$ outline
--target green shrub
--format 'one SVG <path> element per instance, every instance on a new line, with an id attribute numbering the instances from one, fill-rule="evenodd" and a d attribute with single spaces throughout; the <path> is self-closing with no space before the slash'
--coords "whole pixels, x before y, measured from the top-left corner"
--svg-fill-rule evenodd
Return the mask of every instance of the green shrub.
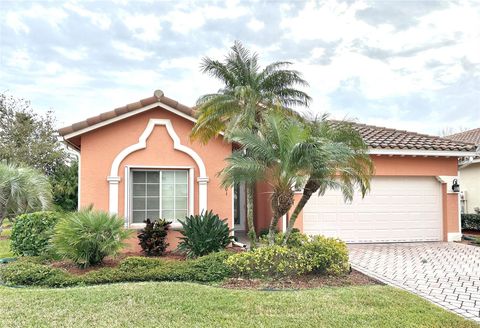
<path id="1" fill-rule="evenodd" d="M 309 240 L 308 236 L 302 233 L 297 229 L 293 229 L 287 242 L 286 246 L 291 247 L 299 247 L 301 246 Z M 280 232 L 275 234 L 275 244 L 278 245 L 282 245 L 284 238 L 284 233 Z M 263 235 L 260 239 L 260 243 L 265 245 L 269 245 L 268 239 L 268 235 Z"/>
<path id="2" fill-rule="evenodd" d="M 40 258 L 31 258 L 27 260 L 14 262 L 0 267 L 0 280 L 9 285 L 63 287 L 77 285 L 88 285 L 112 283 L 142 281 L 186 281 L 209 282 L 220 281 L 230 276 L 230 269 L 224 262 L 230 255 L 226 252 L 217 252 L 193 260 L 179 261 L 158 258 L 130 257 L 121 262 L 117 268 L 103 268 L 77 276 L 60 269 L 52 268 Z"/>
<path id="3" fill-rule="evenodd" d="M 114 215 L 105 212 L 89 210 L 82 210 L 82 211 L 70 214 L 59 222 L 55 228 L 55 232 L 53 238 L 53 244 L 58 254 L 65 258 L 72 260 L 81 267 L 86 267 L 101 263 L 106 256 L 115 255 L 125 244 L 122 242 L 130 235 L 130 231 L 123 229 L 124 221 Z"/>
<path id="4" fill-rule="evenodd" d="M 345 243 L 338 239 L 321 236 L 315 236 L 308 242 L 303 244 L 301 248 L 310 263 L 311 271 L 318 273 L 325 273 L 331 275 L 339 275 L 347 273 L 350 269 L 348 253 L 348 249 Z"/>
<path id="5" fill-rule="evenodd" d="M 226 259 L 226 263 L 230 268 L 232 272 L 235 276 L 240 276 L 250 278 L 274 278 L 286 276 L 300 275 L 311 271 L 308 260 L 304 255 L 300 248 L 291 248 L 284 246 L 274 245 L 258 248 L 252 251 L 235 254 Z"/>
<path id="6" fill-rule="evenodd" d="M 262 247 L 249 252 L 239 253 L 231 256 L 226 260 L 226 264 L 230 267 L 233 275 L 249 278 L 276 278 L 284 276 L 289 276 L 300 275 L 308 273 L 318 273 L 332 275 L 338 275 L 347 273 L 349 269 L 348 256 L 348 250 L 345 243 L 339 240 L 320 236 L 316 236 L 310 241 L 302 242 L 301 246 L 297 247 L 292 247 L 275 245 Z"/>
<path id="7" fill-rule="evenodd" d="M 14 254 L 22 256 L 33 256 L 44 255 L 51 252 L 50 241 L 56 224 L 60 218 L 60 214 L 55 212 L 36 212 L 18 216 L 14 221 L 11 237 L 11 247 Z"/>
<path id="8" fill-rule="evenodd" d="M 212 211 L 209 211 L 201 215 L 193 215 L 188 217 L 184 220 L 179 220 L 183 227 L 181 241 L 178 246 L 178 250 L 186 253 L 189 258 L 202 256 L 225 249 L 228 244 L 232 242 L 233 238 L 230 233 L 226 220 L 220 220 L 218 215 L 214 215 Z"/>
<path id="9" fill-rule="evenodd" d="M 168 246 L 169 245 L 166 241 L 167 234 L 171 223 L 163 219 L 152 221 L 148 218 L 145 222 L 145 228 L 138 234 L 139 244 L 146 255 L 151 256 L 159 256 L 163 254 Z"/>
<path id="10" fill-rule="evenodd" d="M 462 229 L 475 230 L 479 230 L 480 232 L 480 214 L 462 214 L 461 217 Z"/>
<path id="11" fill-rule="evenodd" d="M 79 283 L 75 276 L 70 275 L 69 273 L 63 270 L 50 267 L 50 266 L 30 261 L 16 261 L 8 264 L 0 266 L 0 280 L 9 285 L 24 286 L 38 286 L 59 287 L 63 287 L 75 285 Z"/>

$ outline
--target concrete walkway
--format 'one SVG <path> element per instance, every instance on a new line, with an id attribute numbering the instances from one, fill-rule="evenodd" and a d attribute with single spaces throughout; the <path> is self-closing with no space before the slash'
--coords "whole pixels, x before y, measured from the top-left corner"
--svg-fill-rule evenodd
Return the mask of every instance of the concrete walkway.
<path id="1" fill-rule="evenodd" d="M 467 318 L 480 322 L 480 247 L 470 246 L 457 243 L 400 243 L 396 244 L 349 244 L 350 259 L 352 267 L 385 283 L 405 289 L 460 315 Z"/>

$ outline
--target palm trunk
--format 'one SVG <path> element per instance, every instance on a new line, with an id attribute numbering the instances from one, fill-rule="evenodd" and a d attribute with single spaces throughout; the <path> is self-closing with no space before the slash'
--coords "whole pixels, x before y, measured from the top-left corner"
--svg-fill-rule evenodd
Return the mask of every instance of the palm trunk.
<path id="1" fill-rule="evenodd" d="M 272 245 L 275 243 L 275 235 L 277 226 L 280 218 L 288 212 L 292 206 L 294 202 L 294 192 L 291 190 L 283 192 L 273 192 L 272 197 L 271 204 L 273 212 L 273 217 L 269 229 L 269 234 L 268 238 L 269 240 L 269 244 Z"/>
<path id="2" fill-rule="evenodd" d="M 249 184 L 247 184 L 247 216 L 248 232 L 248 236 L 250 240 L 250 244 L 251 249 L 257 248 L 256 247 L 256 233 L 254 223 L 254 189 L 255 187 L 253 183 Z"/>
<path id="3" fill-rule="evenodd" d="M 314 181 L 309 179 L 303 191 L 302 197 L 299 202 L 296 206 L 294 211 L 291 216 L 284 236 L 283 245 L 286 245 L 288 240 L 290 236 L 296 220 L 306 204 L 313 194 L 319 189 L 320 185 Z"/>

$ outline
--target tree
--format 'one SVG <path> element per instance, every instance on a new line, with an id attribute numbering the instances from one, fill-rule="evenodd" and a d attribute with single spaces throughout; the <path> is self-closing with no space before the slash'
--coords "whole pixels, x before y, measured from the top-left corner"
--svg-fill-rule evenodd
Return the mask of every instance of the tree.
<path id="1" fill-rule="evenodd" d="M 291 233 L 298 216 L 313 194 L 318 191 L 320 197 L 329 189 L 337 189 L 341 191 L 346 201 L 351 201 L 356 189 L 360 190 L 362 197 L 369 191 L 371 177 L 374 171 L 373 164 L 368 154 L 368 148 L 361 136 L 348 122 L 334 121 L 328 121 L 326 115 L 318 119 L 306 120 L 305 123 L 309 130 L 310 140 L 308 144 L 309 150 L 305 153 L 303 166 L 309 177 L 303 189 L 302 197 L 296 206 L 289 222 L 284 238 L 283 243 L 286 244 Z"/>
<path id="2" fill-rule="evenodd" d="M 48 177 L 37 170 L 31 168 L 13 165 L 0 162 L 0 231 L 5 218 L 12 218 L 18 215 L 35 211 L 48 209 L 51 203 L 51 189 Z"/>
<path id="3" fill-rule="evenodd" d="M 47 175 L 52 175 L 56 168 L 66 162 L 67 154 L 64 148 L 58 138 L 55 128 L 55 120 L 52 112 L 42 115 L 36 114 L 31 107 L 30 102 L 22 99 L 18 99 L 4 94 L 0 94 L 0 160 L 29 166 L 42 171 Z"/>
<path id="4" fill-rule="evenodd" d="M 283 61 L 273 63 L 261 69 L 258 61 L 258 57 L 256 53 L 251 54 L 240 42 L 236 41 L 223 62 L 205 57 L 201 65 L 202 72 L 207 74 L 221 81 L 225 86 L 217 92 L 200 97 L 197 102 L 197 122 L 192 131 L 191 136 L 192 140 L 197 139 L 204 143 L 217 136 L 223 131 L 227 138 L 231 131 L 240 126 L 255 134 L 262 122 L 264 114 L 273 107 L 280 107 L 287 111 L 292 112 L 292 106 L 308 106 L 310 98 L 307 94 L 297 89 L 297 86 L 303 87 L 308 85 L 299 72 L 288 69 L 293 63 Z M 247 219 L 251 244 L 255 246 L 256 235 L 253 220 L 253 206 L 254 184 L 250 182 L 247 186 Z"/>
<path id="5" fill-rule="evenodd" d="M 227 164 L 220 174 L 223 186 L 229 187 L 239 182 L 253 183 L 264 180 L 272 187 L 271 206 L 273 214 L 269 229 L 269 243 L 273 244 L 275 238 L 274 234 L 280 218 L 288 212 L 294 203 L 294 190 L 302 186 L 305 181 L 305 158 L 311 156 L 307 153 L 311 151 L 309 132 L 301 122 L 292 117 L 288 117 L 280 112 L 273 112 L 265 117 L 263 123 L 254 135 L 249 129 L 234 130 L 229 136 L 229 140 L 238 144 L 242 147 L 226 159 Z M 247 148 L 250 152 L 243 152 Z"/>
<path id="6" fill-rule="evenodd" d="M 77 210 L 78 204 L 78 161 L 74 159 L 74 161 L 57 166 L 54 172 L 50 178 L 52 186 L 53 200 L 54 204 L 60 209 L 64 211 L 73 211 Z"/>

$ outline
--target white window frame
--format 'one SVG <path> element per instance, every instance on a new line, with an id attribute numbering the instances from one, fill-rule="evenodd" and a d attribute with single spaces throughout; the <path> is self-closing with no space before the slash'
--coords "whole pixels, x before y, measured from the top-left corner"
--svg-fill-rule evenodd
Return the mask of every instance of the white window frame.
<path id="1" fill-rule="evenodd" d="M 133 208 L 132 204 L 133 198 L 132 196 L 133 184 L 132 172 L 136 170 L 140 171 L 145 170 L 188 170 L 188 176 L 187 213 L 189 215 L 194 215 L 194 168 L 191 166 L 151 166 L 131 165 L 125 166 L 125 209 L 124 213 L 125 215 L 127 228 L 138 229 L 145 227 L 145 223 L 133 223 Z M 172 230 L 181 228 L 181 223 L 174 221 L 171 225 Z"/>

